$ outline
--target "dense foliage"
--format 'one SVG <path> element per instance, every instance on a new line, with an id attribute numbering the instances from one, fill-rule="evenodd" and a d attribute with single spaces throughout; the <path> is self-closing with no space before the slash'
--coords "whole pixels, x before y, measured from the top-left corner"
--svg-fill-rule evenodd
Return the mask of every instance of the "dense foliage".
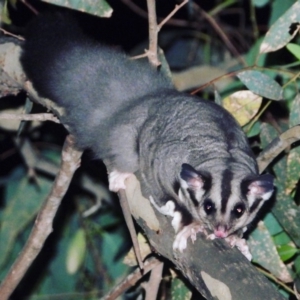
<path id="1" fill-rule="evenodd" d="M 213 99 L 230 111 L 238 120 L 248 136 L 254 151 L 257 155 L 275 138 L 300 122 L 299 70 L 300 60 L 299 32 L 300 16 L 300 1 L 291 0 L 209 1 L 192 1 L 180 10 L 159 33 L 159 40 L 171 69 L 174 83 L 178 89 L 199 94 L 209 101 Z M 54 230 L 44 246 L 42 251 L 14 293 L 12 299 L 96 299 L 104 294 L 132 269 L 122 261 L 130 248 L 130 241 L 116 197 L 107 191 L 105 166 L 100 162 L 95 162 L 91 153 L 87 152 L 55 219 Z M 52 185 L 54 177 L 59 168 L 62 141 L 67 133 L 58 124 L 0 119 L 0 160 L 1 164 L 0 173 L 1 192 L 0 205 L 0 280 L 4 278 L 26 241 L 37 214 Z M 297 282 L 300 271 L 300 218 L 299 199 L 300 149 L 296 141 L 273 160 L 267 170 L 276 177 L 276 194 L 261 216 L 263 220 L 251 233 L 248 240 L 253 257 L 253 262 L 277 287 L 287 299 L 296 299 L 292 284 Z M 144 16 L 145 3 L 136 2 L 141 11 L 131 11 L 133 2 L 129 1 L 82 1 L 71 7 L 98 16 L 109 16 L 114 11 L 111 23 L 104 24 L 111 27 L 113 37 L 108 37 L 110 30 L 106 29 L 104 35 L 109 42 L 122 42 L 124 47 L 133 54 L 139 54 L 147 47 L 142 39 L 147 40 L 147 20 Z M 2 25 L 9 31 L 21 33 L 31 13 L 29 8 L 20 2 L 8 0 L 0 4 Z M 191 295 L 191 287 L 170 271 L 166 270 L 161 293 L 165 298 L 182 299 Z M 40 112 L 45 108 L 33 105 L 22 92 L 15 96 L 6 96 L 1 99 L 1 112 Z M 30 1 L 33 7 L 42 11 L 59 9 L 66 1 L 46 1 L 58 5 L 43 4 L 38 1 Z M 78 13 L 78 17 L 89 22 L 87 26 L 97 37 L 100 25 L 95 17 L 83 16 Z M 176 3 L 171 2 L 166 8 L 157 3 L 158 16 L 164 18 Z M 125 297 L 134 298 L 142 292 L 139 284 Z M 291 138 L 300 139 L 300 129 L 296 129 Z M 121 29 L 120 37 L 113 29 Z M 119 28 L 120 22 L 124 22 L 124 29 Z M 124 30 L 129 32 L 123 37 Z M 1 87 L 3 96 L 5 87 Z"/>

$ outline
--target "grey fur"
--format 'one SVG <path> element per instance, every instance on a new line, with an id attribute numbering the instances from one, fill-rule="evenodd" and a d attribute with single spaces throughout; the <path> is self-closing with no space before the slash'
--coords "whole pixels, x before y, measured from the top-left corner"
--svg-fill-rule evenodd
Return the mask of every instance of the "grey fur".
<path id="1" fill-rule="evenodd" d="M 227 235 L 250 223 L 264 200 L 263 195 L 273 190 L 272 178 L 261 178 L 257 175 L 258 171 L 256 162 L 244 134 L 232 116 L 221 107 L 211 102 L 178 92 L 173 88 L 168 79 L 152 68 L 145 62 L 131 61 L 122 53 L 114 49 L 99 44 L 85 37 L 81 31 L 68 17 L 58 15 L 38 18 L 28 29 L 21 59 L 22 64 L 27 75 L 40 95 L 51 99 L 67 110 L 62 120 L 77 139 L 79 147 L 92 149 L 96 157 L 106 160 L 109 169 L 129 173 L 139 172 L 142 177 L 142 190 L 146 197 L 152 197 L 159 207 L 171 199 L 175 202 L 175 210 L 181 210 L 183 226 L 193 220 L 200 221 L 211 230 L 225 226 Z M 262 182 L 262 192 L 252 197 L 262 199 L 256 209 L 251 212 L 247 188 L 254 182 Z M 231 210 L 240 200 L 245 204 L 244 221 L 239 223 L 232 220 Z M 212 219 L 204 213 L 203 204 L 208 197 L 212 197 L 212 201 L 218 209 Z M 179 175 L 190 173 L 184 171 L 183 163 L 194 167 L 192 177 Z M 188 187 L 194 175 L 200 188 Z M 205 181 L 211 180 L 210 190 L 206 190 Z M 223 175 L 225 171 L 233 177 L 228 181 Z M 221 211 L 221 202 L 226 200 L 225 211 Z M 226 193 L 229 199 L 220 199 Z M 195 199 L 191 199 L 192 192 L 196 195 Z M 235 200 L 230 199 L 234 193 Z M 177 188 L 181 183 L 180 192 Z"/>

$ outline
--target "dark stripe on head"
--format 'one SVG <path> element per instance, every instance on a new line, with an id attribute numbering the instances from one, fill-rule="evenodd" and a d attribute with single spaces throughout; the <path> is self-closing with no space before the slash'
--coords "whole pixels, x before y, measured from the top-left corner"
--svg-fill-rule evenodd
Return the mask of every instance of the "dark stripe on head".
<path id="1" fill-rule="evenodd" d="M 261 198 L 257 198 L 253 203 L 249 210 L 250 213 L 254 212 L 257 208 L 261 202 L 262 200 Z"/>
<path id="2" fill-rule="evenodd" d="M 212 184 L 212 179 L 211 174 L 207 172 L 203 173 L 203 171 L 198 172 L 201 174 L 205 174 L 203 175 L 204 177 L 204 183 L 203 188 L 205 191 L 206 194 L 211 188 Z"/>
<path id="3" fill-rule="evenodd" d="M 177 195 L 178 193 L 180 188 L 180 184 L 178 180 L 177 180 L 173 182 L 173 190 L 174 190 Z"/>
<path id="4" fill-rule="evenodd" d="M 253 180 L 254 182 L 255 177 L 254 176 L 250 176 L 248 177 L 241 182 L 241 192 L 243 196 L 246 196 L 248 194 L 249 190 L 249 185 L 250 185 Z"/>
<path id="5" fill-rule="evenodd" d="M 203 185 L 202 189 L 204 190 L 204 194 L 203 194 L 202 198 L 207 196 L 209 194 L 212 184 L 212 179 L 210 173 L 201 171 L 198 172 L 201 177 L 203 181 Z M 199 203 L 201 199 L 197 199 L 196 194 L 197 191 L 194 190 L 190 188 L 187 189 L 187 190 L 189 194 L 190 198 L 195 206 L 199 206 Z"/>
<path id="6" fill-rule="evenodd" d="M 195 207 L 196 205 L 196 208 L 199 204 L 199 202 L 196 198 L 195 193 L 192 189 L 188 188 L 187 191 L 189 194 L 189 196 Z"/>
<path id="7" fill-rule="evenodd" d="M 231 182 L 233 178 L 233 174 L 231 170 L 226 169 L 222 174 L 221 191 L 221 212 L 224 213 L 225 213 L 228 201 L 231 194 Z"/>

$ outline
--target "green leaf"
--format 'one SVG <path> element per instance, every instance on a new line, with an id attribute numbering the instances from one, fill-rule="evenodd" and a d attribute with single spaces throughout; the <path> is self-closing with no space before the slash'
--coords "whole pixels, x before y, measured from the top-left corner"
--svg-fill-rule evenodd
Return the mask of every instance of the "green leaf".
<path id="1" fill-rule="evenodd" d="M 300 148 L 298 145 L 297 147 L 290 150 L 288 154 L 287 161 L 287 177 L 285 185 L 285 190 L 286 194 L 291 194 L 295 189 L 299 180 L 300 170 Z"/>
<path id="2" fill-rule="evenodd" d="M 291 105 L 290 111 L 289 126 L 290 128 L 299 124 L 300 122 L 300 94 L 297 94 L 297 95 L 293 101 Z"/>
<path id="3" fill-rule="evenodd" d="M 258 111 L 261 105 L 262 97 L 259 96 L 247 90 L 239 91 L 232 94 L 227 97 L 223 100 L 223 104 L 224 108 L 230 112 L 235 118 L 241 126 L 243 126 L 248 123 L 251 119 Z"/>
<path id="4" fill-rule="evenodd" d="M 249 125 L 244 128 L 245 131 L 248 138 L 249 138 L 259 135 L 261 130 L 260 127 L 260 121 L 258 121 L 253 124 L 253 125 L 250 129 L 249 131 L 248 127 L 249 129 Z"/>
<path id="5" fill-rule="evenodd" d="M 287 163 L 286 156 L 282 156 L 280 160 L 277 160 L 273 167 L 275 173 L 276 179 L 276 199 L 275 204 L 272 208 L 272 212 L 278 221 L 280 219 L 280 224 L 287 233 L 298 247 L 300 246 L 300 212 L 299 208 L 295 203 L 293 198 L 285 192 L 286 172 Z M 277 131 L 270 125 L 262 122 L 261 130 L 261 134 L 260 136 L 263 149 L 278 135 Z M 278 122 L 282 131 L 287 130 L 286 125 L 284 126 Z"/>
<path id="6" fill-rule="evenodd" d="M 244 71 L 239 73 L 237 76 L 243 83 L 246 87 L 254 93 L 263 97 L 274 100 L 281 100 L 283 96 L 283 91 L 280 85 L 274 80 L 268 76 L 258 71 L 250 70 L 248 71 Z"/>
<path id="7" fill-rule="evenodd" d="M 300 60 L 300 46 L 298 44 L 290 43 L 285 47 L 299 60 Z"/>
<path id="8" fill-rule="evenodd" d="M 282 226 L 281 226 L 277 220 L 271 212 L 269 212 L 264 218 L 263 220 L 265 225 L 272 236 L 273 236 L 282 232 L 283 230 Z"/>
<path id="9" fill-rule="evenodd" d="M 98 1 L 90 0 L 84 0 L 86 1 L 78 0 L 42 0 L 45 2 L 60 6 L 66 7 L 72 9 L 87 13 L 101 17 L 107 17 L 107 18 L 111 17 L 113 11 L 109 4 L 104 0 L 96 0 Z"/>
<path id="10" fill-rule="evenodd" d="M 260 8 L 261 7 L 265 6 L 269 1 L 270 0 L 252 0 L 253 5 Z"/>
<path id="11" fill-rule="evenodd" d="M 287 159 L 287 177 L 285 185 L 286 193 L 289 194 L 294 190 L 296 186 L 299 179 L 300 169 L 300 148 L 298 145 L 298 147 L 291 149 L 288 154 Z M 300 123 L 300 95 L 297 95 L 295 99 L 293 101 L 291 106 L 290 113 L 289 127 L 292 127 Z"/>
<path id="12" fill-rule="evenodd" d="M 291 241 L 290 237 L 284 232 L 282 232 L 278 234 L 273 237 L 274 242 L 277 246 L 282 245 L 289 244 L 287 243 L 291 242 Z"/>
<path id="13" fill-rule="evenodd" d="M 164 52 L 161 48 L 159 48 L 158 55 L 159 60 L 161 63 L 160 73 L 161 72 L 169 81 L 171 85 L 172 83 L 172 73 L 170 67 L 166 58 Z"/>
<path id="14" fill-rule="evenodd" d="M 292 197 L 291 197 L 285 193 L 284 186 L 280 183 L 282 182 L 277 180 L 276 186 L 277 190 L 276 197 L 276 201 L 272 211 L 281 224 L 284 229 L 292 239 L 297 246 L 300 246 L 300 214 L 299 207 L 295 203 Z M 280 174 L 279 172 L 276 174 Z"/>
<path id="15" fill-rule="evenodd" d="M 299 276 L 300 272 L 300 256 L 297 256 L 297 257 L 294 262 L 295 270 L 296 274 L 298 274 Z"/>
<path id="16" fill-rule="evenodd" d="M 294 23 L 300 22 L 300 2 L 298 1 L 293 5 L 275 22 L 267 33 L 261 45 L 260 49 L 260 53 L 266 53 L 270 52 L 275 51 L 283 47 L 297 34 L 298 30 L 294 30 L 294 32 L 290 32 L 290 26 Z M 284 2 L 283 0 L 279 2 Z"/>
<path id="17" fill-rule="evenodd" d="M 257 66 L 264 66 L 266 60 L 267 54 L 264 53 L 260 54 L 259 53 L 259 49 L 261 44 L 263 40 L 263 38 L 261 37 L 254 43 L 247 53 L 245 57 L 245 59 L 248 65 L 253 65 L 255 64 Z M 259 55 L 258 60 L 257 57 L 258 53 Z"/>
<path id="18" fill-rule="evenodd" d="M 86 239 L 84 230 L 82 228 L 78 230 L 77 230 L 70 243 L 67 251 L 66 268 L 68 273 L 70 274 L 74 274 L 78 271 L 82 264 L 83 263 L 86 251 Z"/>
<path id="19" fill-rule="evenodd" d="M 13 181 L 7 184 L 5 197 L 7 198 L 6 202 L 7 204 L 2 211 L 1 215 L 0 238 L 1 243 L 0 244 L 0 266 L 5 263 L 7 257 L 13 248 L 19 233 L 23 231 L 26 226 L 32 221 L 40 208 L 42 203 L 49 192 L 53 182 L 42 177 L 37 177 L 37 183 L 30 181 L 26 176 L 19 181 Z"/>
<path id="20" fill-rule="evenodd" d="M 285 282 L 291 280 L 290 275 L 286 267 L 281 260 L 279 256 L 275 246 L 272 238 L 269 232 L 262 221 L 260 221 L 256 229 L 250 234 L 248 241 L 248 245 L 254 261 L 262 266 L 266 269 L 270 271 L 273 275 L 279 278 Z"/>
<path id="21" fill-rule="evenodd" d="M 269 1 L 271 5 L 271 13 L 268 24 L 269 26 L 270 27 L 295 3 L 295 0 L 271 0 L 273 1 Z"/>
<path id="22" fill-rule="evenodd" d="M 115 279 L 121 278 L 119 277 L 123 275 L 124 275 L 124 273 L 127 268 L 127 266 L 120 261 L 121 260 L 117 261 L 115 259 L 121 246 L 122 239 L 121 239 L 114 234 L 112 233 L 104 233 L 102 236 L 103 240 L 102 253 L 102 258 L 108 270 L 111 277 Z"/>
<path id="23" fill-rule="evenodd" d="M 222 100 L 221 96 L 217 90 L 215 88 L 214 93 L 214 95 L 215 103 L 219 105 L 222 105 Z"/>
<path id="24" fill-rule="evenodd" d="M 65 268 L 67 250 L 69 246 L 74 237 L 75 232 L 78 230 L 79 222 L 79 218 L 78 214 L 74 214 L 74 217 L 68 218 L 68 222 L 64 223 L 63 227 L 57 228 L 57 231 L 61 231 L 61 234 L 57 244 L 56 243 L 55 253 L 51 254 L 54 255 L 50 263 L 47 267 L 46 275 L 37 287 L 39 289 L 33 294 L 42 295 L 57 294 L 61 294 L 64 299 L 69 297 L 63 297 L 64 294 L 77 292 L 84 288 L 84 283 L 82 283 L 82 278 L 80 278 L 81 272 L 79 272 L 74 275 L 70 275 Z M 81 283 L 80 288 L 75 284 L 79 282 Z"/>
<path id="25" fill-rule="evenodd" d="M 187 299 L 185 300 L 191 299 L 192 294 L 190 290 L 183 281 L 176 277 L 172 280 L 171 291 L 171 299 L 174 300 L 182 300 Z"/>
<path id="26" fill-rule="evenodd" d="M 278 246 L 277 248 L 278 254 L 279 252 L 280 257 L 284 262 L 292 258 L 295 254 L 299 253 L 299 250 L 296 248 L 290 245 L 281 245 L 283 246 Z"/>
<path id="27" fill-rule="evenodd" d="M 8 4 L 6 0 L 3 4 L 3 0 L 2 2 L 1 0 L 2 3 L 0 3 L 0 22 L 4 24 L 10 25 L 12 22 L 10 18 L 8 7 Z"/>

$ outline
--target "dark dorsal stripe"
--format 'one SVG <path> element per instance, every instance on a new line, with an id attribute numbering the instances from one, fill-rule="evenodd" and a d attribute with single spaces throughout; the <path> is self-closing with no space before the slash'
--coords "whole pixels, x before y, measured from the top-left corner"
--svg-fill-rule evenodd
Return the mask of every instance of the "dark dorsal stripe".
<path id="1" fill-rule="evenodd" d="M 205 175 L 205 176 L 202 177 L 204 184 L 202 188 L 204 191 L 204 195 L 203 193 L 202 199 L 206 197 L 209 193 L 212 185 L 212 181 L 211 176 L 207 171 Z M 190 188 L 187 189 L 187 190 L 189 194 L 190 198 L 195 206 L 198 207 L 199 205 L 199 201 L 201 201 L 201 199 L 197 199 L 196 194 L 194 190 Z M 199 171 L 199 175 L 203 174 L 202 170 L 200 173 Z"/>
<path id="2" fill-rule="evenodd" d="M 254 212 L 257 208 L 261 202 L 262 200 L 261 198 L 257 198 L 253 203 L 249 210 L 250 213 Z"/>
<path id="3" fill-rule="evenodd" d="M 222 173 L 221 192 L 221 212 L 224 213 L 226 212 L 226 209 L 229 198 L 231 194 L 231 184 L 233 177 L 233 173 L 231 172 L 232 171 L 227 169 Z"/>
<path id="4" fill-rule="evenodd" d="M 195 192 L 191 189 L 189 188 L 188 187 L 187 191 L 189 195 L 189 197 L 193 203 L 195 207 L 196 205 L 196 208 L 199 204 L 199 202 L 196 198 Z"/>
<path id="5" fill-rule="evenodd" d="M 207 194 L 211 188 L 212 184 L 212 178 L 211 174 L 207 172 L 205 175 L 205 178 L 203 188 L 205 190 L 205 194 Z"/>

